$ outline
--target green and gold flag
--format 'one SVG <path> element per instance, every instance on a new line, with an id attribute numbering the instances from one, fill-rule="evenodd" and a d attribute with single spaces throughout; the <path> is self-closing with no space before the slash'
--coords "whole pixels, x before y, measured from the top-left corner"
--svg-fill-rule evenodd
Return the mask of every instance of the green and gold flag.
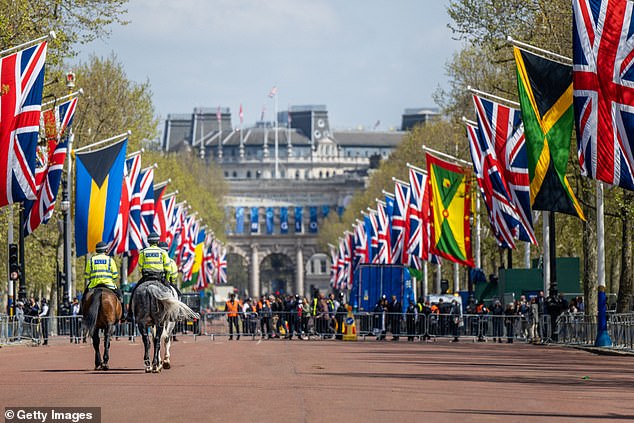
<path id="1" fill-rule="evenodd" d="M 431 197 L 430 204 L 431 211 L 430 252 L 454 262 L 474 267 L 473 257 L 471 251 L 470 226 L 470 193 L 468 175 L 464 168 L 440 159 L 427 153 L 426 158 Z"/>
<path id="2" fill-rule="evenodd" d="M 561 64 L 514 47 L 514 54 L 517 67 L 517 76 L 520 105 L 525 134 L 530 184 L 531 209 L 566 213 L 586 219 L 565 175 L 569 157 L 571 137 L 574 123 L 572 77 L 572 66 Z"/>

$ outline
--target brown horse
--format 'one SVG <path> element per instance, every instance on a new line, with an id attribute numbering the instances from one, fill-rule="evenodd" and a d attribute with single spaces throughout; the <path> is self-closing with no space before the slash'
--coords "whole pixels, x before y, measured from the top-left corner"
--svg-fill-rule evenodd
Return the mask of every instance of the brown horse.
<path id="1" fill-rule="evenodd" d="M 96 287 L 90 291 L 82 300 L 82 308 L 83 312 L 82 323 L 84 330 L 92 339 L 93 347 L 95 351 L 95 370 L 108 370 L 110 338 L 114 330 L 115 324 L 119 321 L 122 316 L 122 312 L 121 305 L 115 293 L 111 290 L 105 287 Z M 100 341 L 99 334 L 101 328 L 104 332 L 104 352 L 102 361 L 99 348 Z"/>

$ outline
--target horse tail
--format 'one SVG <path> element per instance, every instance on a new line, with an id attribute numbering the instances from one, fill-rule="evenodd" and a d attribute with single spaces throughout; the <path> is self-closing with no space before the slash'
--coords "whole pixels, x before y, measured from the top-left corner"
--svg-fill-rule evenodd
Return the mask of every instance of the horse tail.
<path id="1" fill-rule="evenodd" d="M 154 298 L 162 304 L 165 320 L 175 322 L 179 320 L 196 319 L 200 318 L 199 314 L 195 312 L 188 306 L 177 299 L 172 293 L 171 289 L 166 291 L 164 287 L 160 287 L 155 285 L 148 286 L 148 291 L 152 296 Z"/>
<path id="2" fill-rule="evenodd" d="M 98 317 L 101 301 L 102 292 L 101 289 L 95 289 L 92 293 L 91 299 L 91 303 L 88 309 L 84 314 L 82 318 L 83 325 L 86 329 L 89 336 L 92 337 L 95 329 Z"/>

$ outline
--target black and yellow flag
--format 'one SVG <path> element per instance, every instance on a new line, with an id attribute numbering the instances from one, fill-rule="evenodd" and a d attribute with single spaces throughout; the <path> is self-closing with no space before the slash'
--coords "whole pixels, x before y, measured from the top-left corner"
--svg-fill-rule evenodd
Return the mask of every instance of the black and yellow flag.
<path id="1" fill-rule="evenodd" d="M 565 176 L 569 157 L 571 137 L 574 123 L 572 77 L 572 66 L 561 64 L 519 49 L 514 47 L 514 54 L 516 62 L 519 97 L 525 134 L 530 184 L 531 207 L 535 210 L 555 211 L 577 216 L 585 220 L 582 210 Z"/>

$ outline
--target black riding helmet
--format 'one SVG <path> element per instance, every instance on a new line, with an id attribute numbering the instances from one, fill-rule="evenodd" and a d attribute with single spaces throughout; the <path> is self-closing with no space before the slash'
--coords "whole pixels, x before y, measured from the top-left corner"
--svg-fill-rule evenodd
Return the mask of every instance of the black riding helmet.
<path id="1" fill-rule="evenodd" d="M 158 244 L 158 247 L 163 248 L 161 249 L 167 250 L 168 248 L 168 243 L 164 241 L 160 241 Z"/>
<path id="2" fill-rule="evenodd" d="M 107 245 L 105 242 L 101 241 L 97 243 L 95 248 L 97 253 L 105 253 L 107 250 Z"/>

